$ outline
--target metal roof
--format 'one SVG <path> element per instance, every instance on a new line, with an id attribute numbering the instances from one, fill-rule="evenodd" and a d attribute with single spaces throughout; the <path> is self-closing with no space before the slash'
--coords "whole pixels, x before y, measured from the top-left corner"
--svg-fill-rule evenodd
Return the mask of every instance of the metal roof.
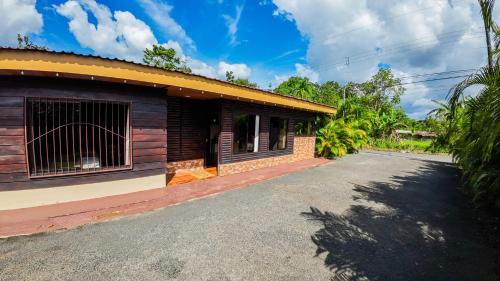
<path id="1" fill-rule="evenodd" d="M 73 52 L 25 49 L 6 47 L 0 47 L 0 70 L 37 71 L 45 72 L 43 71 L 62 73 L 88 75 L 93 75 L 103 77 L 127 79 L 152 83 L 156 80 L 151 77 L 145 78 L 148 73 L 155 76 L 159 85 L 178 86 L 182 85 L 188 89 L 190 84 L 185 81 L 175 80 L 174 76 L 179 76 L 179 79 L 191 79 L 199 90 L 203 90 L 203 83 L 197 83 L 200 81 L 213 84 L 206 91 L 214 90 L 218 93 L 244 99 L 259 101 L 269 104 L 274 104 L 282 106 L 331 114 L 337 112 L 334 107 L 294 97 L 282 95 L 271 91 L 240 85 L 217 79 L 196 74 L 192 74 L 174 70 L 168 70 L 136 62 L 115 58 L 109 58 L 93 55 L 87 55 L 77 54 Z M 125 73 L 120 73 L 124 75 L 115 75 L 111 68 L 116 69 L 116 73 L 126 68 L 130 70 L 128 74 L 135 74 L 127 78 Z M 92 67 L 93 73 L 85 73 L 91 68 L 83 69 L 93 62 L 100 62 Z M 169 76 L 169 79 L 159 79 L 158 75 Z M 114 63 L 124 64 L 118 68 L 116 65 L 110 66 Z M 169 83 L 162 83 L 161 80 L 168 80 Z M 143 72 L 142 75 L 136 75 L 136 72 Z M 223 86 L 216 88 L 215 84 Z M 144 69 L 151 70 L 146 72 L 142 71 Z M 72 60 L 68 59 L 63 58 L 72 58 Z"/>

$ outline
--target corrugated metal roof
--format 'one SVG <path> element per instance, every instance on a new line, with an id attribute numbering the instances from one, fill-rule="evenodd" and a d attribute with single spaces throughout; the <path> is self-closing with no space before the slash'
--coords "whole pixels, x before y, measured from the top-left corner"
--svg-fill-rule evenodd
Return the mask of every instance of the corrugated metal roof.
<path id="1" fill-rule="evenodd" d="M 300 101 L 336 109 L 336 108 L 332 106 L 311 101 L 291 96 L 283 95 L 272 91 L 241 85 L 218 79 L 197 74 L 189 73 L 184 72 L 175 70 L 169 70 L 145 64 L 127 60 L 116 58 L 109 58 L 96 55 L 88 54 L 80 54 L 69 51 L 40 50 L 38 49 L 23 49 L 11 47 L 4 47 L 0 46 L 0 51 L 5 50 L 14 51 L 33 52 L 46 53 L 60 55 L 69 55 L 77 57 L 85 57 L 107 61 L 113 62 L 120 62 L 150 68 L 167 72 L 176 73 L 180 73 L 182 74 L 214 81 L 252 90 L 256 90 L 264 93 L 297 100 Z"/>

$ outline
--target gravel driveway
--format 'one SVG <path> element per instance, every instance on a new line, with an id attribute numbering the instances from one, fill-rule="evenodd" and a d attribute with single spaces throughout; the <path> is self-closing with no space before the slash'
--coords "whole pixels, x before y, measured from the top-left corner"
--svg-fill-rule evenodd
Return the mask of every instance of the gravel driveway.
<path id="1" fill-rule="evenodd" d="M 257 280 L 500 280 L 495 265 L 498 248 L 488 244 L 488 220 L 473 210 L 458 189 L 459 178 L 448 157 L 390 153 L 364 152 L 348 156 L 330 164 L 266 181 L 233 191 L 139 215 L 58 232 L 0 240 L 0 280 Z"/>

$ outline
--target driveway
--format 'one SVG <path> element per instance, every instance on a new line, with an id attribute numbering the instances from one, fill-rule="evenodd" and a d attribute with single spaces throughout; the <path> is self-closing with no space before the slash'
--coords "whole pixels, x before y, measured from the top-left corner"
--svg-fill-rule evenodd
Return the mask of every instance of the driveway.
<path id="1" fill-rule="evenodd" d="M 348 156 L 330 164 L 262 182 L 236 190 L 139 215 L 58 232 L 0 240 L 0 280 L 266 280 L 498 280 L 498 247 L 488 240 L 495 235 L 489 218 L 472 209 L 458 189 L 459 177 L 448 157 L 392 153 L 364 152 Z"/>

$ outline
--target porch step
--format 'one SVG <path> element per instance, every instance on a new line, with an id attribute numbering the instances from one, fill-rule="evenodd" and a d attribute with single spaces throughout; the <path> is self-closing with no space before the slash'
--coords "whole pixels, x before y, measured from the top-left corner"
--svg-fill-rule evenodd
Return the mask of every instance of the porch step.
<path id="1" fill-rule="evenodd" d="M 213 175 L 213 176 L 217 176 L 218 175 L 217 170 L 217 168 L 215 167 L 209 167 L 211 168 L 206 168 L 205 171 Z"/>
<path id="2" fill-rule="evenodd" d="M 167 186 L 175 185 L 180 184 L 186 183 L 198 180 L 203 179 L 211 178 L 217 176 L 217 172 L 216 168 L 206 168 L 208 169 L 185 170 L 179 170 L 174 174 L 167 175 Z"/>
<path id="3" fill-rule="evenodd" d="M 190 174 L 186 174 L 180 175 L 175 174 L 169 179 L 171 180 L 167 180 L 167 186 L 186 183 L 193 181 L 198 179 L 197 178 Z"/>

